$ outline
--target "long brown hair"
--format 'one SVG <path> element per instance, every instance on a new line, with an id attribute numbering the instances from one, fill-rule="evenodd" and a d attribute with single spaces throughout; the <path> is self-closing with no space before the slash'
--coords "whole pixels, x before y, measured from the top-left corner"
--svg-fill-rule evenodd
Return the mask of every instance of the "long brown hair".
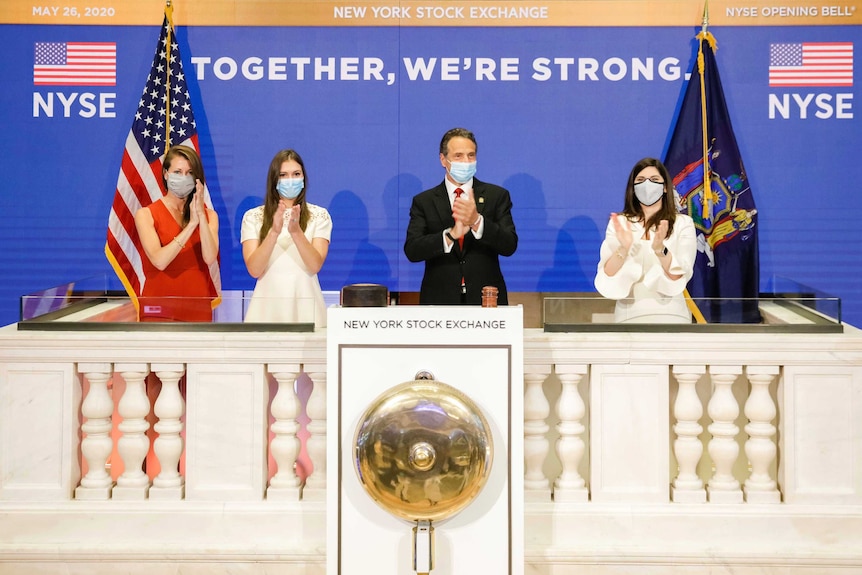
<path id="1" fill-rule="evenodd" d="M 169 172 L 171 164 L 174 158 L 179 156 L 187 160 L 191 168 L 191 172 L 193 177 L 200 180 L 204 186 L 206 182 L 201 160 L 196 151 L 191 147 L 183 145 L 173 145 L 167 152 L 162 162 L 163 169 L 162 174 L 164 189 L 167 190 L 167 181 L 165 177 L 165 172 Z M 194 190 L 185 198 L 183 210 L 183 219 L 182 226 L 185 227 L 188 223 L 190 219 L 190 205 L 196 190 Z"/>
<path id="2" fill-rule="evenodd" d="M 278 152 L 273 158 L 270 164 L 267 177 L 266 190 L 264 204 L 263 222 L 260 233 L 259 240 L 262 242 L 272 227 L 273 218 L 278 206 L 280 198 L 277 187 L 282 164 L 287 161 L 296 161 L 301 168 L 304 180 L 304 187 L 300 193 L 294 201 L 294 205 L 300 205 L 301 209 L 299 222 L 301 229 L 305 231 L 309 217 L 309 213 L 306 201 L 306 194 L 308 187 L 308 176 L 303 161 L 298 153 L 290 148 Z"/>
<path id="3" fill-rule="evenodd" d="M 644 221 L 644 214 L 643 207 L 634 192 L 634 181 L 638 174 L 644 169 L 651 166 L 656 168 L 664 181 L 664 191 L 662 204 L 660 208 L 649 220 L 644 222 L 644 230 L 651 230 L 659 225 L 661 220 L 668 220 L 668 226 L 667 234 L 669 238 L 672 233 L 677 210 L 672 179 L 667 169 L 660 160 L 650 157 L 639 160 L 632 169 L 627 181 L 625 199 L 625 206 L 622 213 L 629 219 L 640 221 Z"/>

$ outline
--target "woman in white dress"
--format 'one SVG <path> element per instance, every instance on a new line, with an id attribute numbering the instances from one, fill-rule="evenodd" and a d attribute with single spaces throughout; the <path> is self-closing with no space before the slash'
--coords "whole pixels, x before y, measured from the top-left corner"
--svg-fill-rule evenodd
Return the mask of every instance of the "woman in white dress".
<path id="1" fill-rule="evenodd" d="M 248 271 L 257 281 L 245 318 L 246 322 L 314 323 L 316 327 L 326 327 L 326 308 L 317 275 L 327 257 L 333 223 L 326 208 L 307 203 L 307 176 L 302 159 L 295 150 L 282 150 L 275 155 L 269 167 L 264 205 L 247 211 L 243 217 L 241 231 L 243 257 Z"/>
<path id="2" fill-rule="evenodd" d="M 615 300 L 615 322 L 650 323 L 691 323 L 691 317 L 683 293 L 692 274 L 697 250 L 694 224 L 689 216 L 678 213 L 672 179 L 664 165 L 655 158 L 644 158 L 634 166 L 628 178 L 623 213 L 611 213 L 602 247 L 594 285 L 604 297 Z"/>

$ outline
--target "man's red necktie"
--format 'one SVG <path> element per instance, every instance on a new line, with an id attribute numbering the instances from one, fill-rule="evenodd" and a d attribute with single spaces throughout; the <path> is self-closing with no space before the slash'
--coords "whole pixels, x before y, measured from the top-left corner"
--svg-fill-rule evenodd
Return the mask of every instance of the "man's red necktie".
<path id="1" fill-rule="evenodd" d="M 465 192 L 461 188 L 457 188 L 454 190 L 455 198 L 457 199 Z M 462 299 L 464 296 L 462 295 L 466 293 L 466 287 L 464 278 L 462 277 L 461 281 L 461 285 Z M 459 249 L 463 251 L 464 237 L 465 236 L 458 237 Z"/>
<path id="2" fill-rule="evenodd" d="M 454 191 L 455 197 L 457 200 L 464 193 L 462 189 L 457 187 Z M 462 236 L 458 238 L 459 248 L 459 249 L 463 249 L 464 238 L 463 234 Z"/>

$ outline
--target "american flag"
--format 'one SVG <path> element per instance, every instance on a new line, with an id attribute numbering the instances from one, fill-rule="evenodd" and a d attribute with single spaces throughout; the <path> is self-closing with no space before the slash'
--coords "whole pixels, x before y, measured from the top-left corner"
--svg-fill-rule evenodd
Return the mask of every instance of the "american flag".
<path id="1" fill-rule="evenodd" d="M 136 307 L 145 283 L 142 260 L 146 256 L 139 240 L 134 221 L 136 211 L 162 197 L 165 193 L 162 177 L 162 161 L 168 145 L 184 144 L 199 151 L 198 137 L 180 54 L 175 39 L 168 6 L 152 65 L 131 128 L 127 136 L 113 204 L 109 217 L 105 253 Z M 219 265 L 217 260 L 209 268 L 211 279 L 217 294 L 221 292 Z M 213 208 L 209 192 L 205 186 L 204 197 L 206 205 Z"/>
<path id="2" fill-rule="evenodd" d="M 853 42 L 839 42 L 817 43 L 805 42 L 807 43 L 792 43 L 770 44 L 769 87 L 841 87 L 853 86 Z"/>
<path id="3" fill-rule="evenodd" d="M 33 76 L 34 85 L 85 85 L 112 86 L 116 85 L 116 43 L 102 42 L 37 42 L 34 49 L 35 53 L 34 57 Z"/>

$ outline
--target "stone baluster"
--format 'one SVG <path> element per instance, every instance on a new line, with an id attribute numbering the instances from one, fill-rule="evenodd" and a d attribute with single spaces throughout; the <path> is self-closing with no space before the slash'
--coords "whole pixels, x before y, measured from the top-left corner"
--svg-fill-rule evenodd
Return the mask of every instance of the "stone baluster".
<path id="1" fill-rule="evenodd" d="M 151 369 L 161 381 L 161 389 L 154 405 L 154 412 L 158 420 L 153 426 L 158 435 L 154 442 L 154 452 L 159 461 L 160 471 L 154 479 L 149 492 L 150 499 L 167 500 L 180 500 L 184 498 L 185 481 L 178 469 L 184 446 L 182 434 L 183 428 L 182 418 L 185 410 L 185 402 L 180 391 L 179 382 L 184 373 L 184 364 L 152 364 Z"/>
<path id="2" fill-rule="evenodd" d="M 146 499 L 149 491 L 149 478 L 143 470 L 143 463 L 149 450 L 149 440 L 146 434 L 149 428 L 149 423 L 146 419 L 149 413 L 150 405 L 144 384 L 149 370 L 146 364 L 116 364 L 114 370 L 124 378 L 126 386 L 118 405 L 118 412 L 122 419 L 117 428 L 122 434 L 118 441 L 117 449 L 124 466 L 122 474 L 117 478 L 117 482 L 112 492 L 112 499 L 129 500 L 139 500 Z"/>
<path id="3" fill-rule="evenodd" d="M 554 483 L 553 500 L 559 502 L 588 502 L 589 496 L 585 480 L 578 471 L 585 452 L 585 441 L 581 436 L 586 431 L 582 421 L 586 413 L 584 402 L 578 390 L 578 385 L 587 372 L 587 365 L 555 365 L 555 371 L 561 383 L 561 393 L 556 405 L 556 411 L 559 421 L 557 427 L 559 438 L 556 443 L 556 452 L 563 470 Z"/>
<path id="4" fill-rule="evenodd" d="M 549 451 L 548 427 L 546 420 L 550 412 L 550 406 L 543 390 L 543 383 L 550 373 L 550 366 L 525 366 L 524 381 L 525 386 L 524 403 L 524 427 L 525 501 L 551 501 L 551 495 L 550 482 L 544 473 L 543 466 Z"/>
<path id="5" fill-rule="evenodd" d="M 749 422 L 744 428 L 749 438 L 743 446 L 751 467 L 751 475 L 745 480 L 743 489 L 746 502 L 753 503 L 780 503 L 781 497 L 776 481 L 769 475 L 769 467 L 776 458 L 777 448 L 774 438 L 777 429 L 772 423 L 776 416 L 776 407 L 769 393 L 769 385 L 778 371 L 778 366 L 748 366 L 745 371 L 751 385 L 751 390 L 743 411 Z"/>
<path id="6" fill-rule="evenodd" d="M 704 429 L 699 422 L 703 414 L 703 406 L 696 390 L 696 383 L 706 372 L 705 366 L 673 366 L 673 374 L 678 383 L 678 392 L 673 408 L 673 414 L 676 420 L 673 430 L 676 435 L 673 446 L 674 452 L 678 465 L 678 474 L 672 483 L 671 496 L 674 503 L 706 503 L 706 492 L 703 482 L 697 472 L 697 467 L 703 453 L 703 444 L 699 436 Z"/>
<path id="7" fill-rule="evenodd" d="M 271 403 L 271 411 L 274 421 L 270 427 L 274 436 L 270 444 L 270 452 L 277 465 L 277 472 L 270 480 L 266 495 L 267 499 L 299 501 L 301 481 L 296 472 L 295 464 L 299 455 L 301 446 L 297 433 L 300 429 L 298 418 L 300 411 L 300 403 L 294 386 L 301 367 L 297 364 L 287 364 L 285 365 L 269 365 L 268 369 L 275 379 L 278 385 L 277 391 Z"/>
<path id="8" fill-rule="evenodd" d="M 79 373 L 83 374 L 89 384 L 89 390 L 81 405 L 82 416 L 87 419 L 80 428 L 84 435 L 81 444 L 81 452 L 88 465 L 88 471 L 75 491 L 75 498 L 85 500 L 109 500 L 113 482 L 106 465 L 113 448 L 113 441 L 111 437 L 114 402 L 108 390 L 108 383 L 112 375 L 112 367 L 110 363 L 82 363 L 77 366 Z"/>
<path id="9" fill-rule="evenodd" d="M 743 371 L 737 366 L 711 366 L 709 371 L 713 387 L 713 392 L 708 404 L 708 414 L 712 422 L 707 428 L 712 437 L 708 444 L 708 451 L 712 459 L 715 469 L 707 487 L 709 502 L 714 503 L 742 503 L 743 497 L 739 482 L 733 475 L 733 466 L 739 454 L 739 446 L 736 439 L 739 429 L 735 422 L 739 414 L 739 406 L 732 392 L 732 386 L 737 377 Z"/>
<path id="10" fill-rule="evenodd" d="M 306 365 L 305 369 L 313 384 L 313 389 L 309 398 L 306 410 L 309 420 L 307 427 L 309 435 L 307 443 L 307 452 L 312 463 L 313 469 L 306 482 L 302 492 L 302 499 L 321 500 L 325 499 L 327 461 L 326 460 L 326 432 L 327 426 L 326 415 L 326 364 L 319 365 Z"/>

